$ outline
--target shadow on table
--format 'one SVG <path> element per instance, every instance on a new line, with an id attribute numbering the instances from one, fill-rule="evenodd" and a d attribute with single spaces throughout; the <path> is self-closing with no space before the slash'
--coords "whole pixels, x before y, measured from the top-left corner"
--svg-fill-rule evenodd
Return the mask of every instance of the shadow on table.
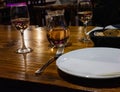
<path id="1" fill-rule="evenodd" d="M 0 92 L 91 92 L 89 91 L 79 90 L 75 90 L 70 88 L 62 87 L 53 85 L 45 84 L 30 82 L 17 80 L 4 78 L 0 78 Z"/>
<path id="2" fill-rule="evenodd" d="M 58 69 L 58 72 L 61 77 L 65 80 L 71 83 L 79 85 L 88 87 L 101 88 L 114 88 L 112 87 L 116 88 L 114 87 L 120 87 L 120 78 L 116 78 L 106 79 L 94 79 L 81 77 L 77 77 L 69 74 L 64 73 L 64 72 Z"/>

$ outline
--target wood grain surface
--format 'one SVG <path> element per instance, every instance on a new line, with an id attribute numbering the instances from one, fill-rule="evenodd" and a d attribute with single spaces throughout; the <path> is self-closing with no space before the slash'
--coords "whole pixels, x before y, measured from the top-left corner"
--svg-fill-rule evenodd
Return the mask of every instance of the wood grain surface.
<path id="1" fill-rule="evenodd" d="M 54 56 L 55 52 L 56 52 L 56 48 L 52 49 L 49 47 L 49 43 L 46 37 L 46 31 L 44 27 L 40 27 L 32 26 L 26 30 L 25 31 L 25 42 L 27 46 L 32 48 L 34 50 L 30 53 L 26 54 L 18 54 L 17 55 L 16 50 L 21 47 L 21 45 L 20 32 L 15 30 L 14 28 L 9 25 L 0 25 L 0 81 L 1 85 L 3 82 L 3 86 L 0 88 L 9 86 L 13 88 L 13 89 L 18 86 L 19 87 L 23 85 L 26 85 L 26 89 L 28 86 L 28 89 L 32 89 L 32 87 L 36 88 L 40 90 L 41 89 L 45 91 L 46 92 L 46 90 L 49 92 L 55 92 L 57 89 L 57 92 L 82 92 L 86 91 L 101 92 L 120 92 L 120 83 L 117 84 L 119 85 L 114 85 L 118 83 L 114 83 L 113 86 L 102 86 L 101 88 L 102 83 L 98 86 L 95 85 L 97 84 L 92 83 L 91 82 L 92 86 L 89 86 L 81 83 L 81 84 L 72 83 L 66 80 L 61 76 L 59 75 L 55 62 L 54 62 L 50 65 L 47 68 L 41 75 L 37 76 L 35 75 L 35 71 L 44 64 L 45 64 L 47 60 L 53 56 Z M 65 53 L 66 53 L 73 50 L 85 48 L 92 47 L 94 46 L 92 42 L 85 44 L 87 43 L 83 43 L 79 42 L 79 38 L 81 37 L 81 30 L 84 28 L 80 26 L 69 26 L 71 33 L 69 41 L 71 44 L 71 45 L 66 47 L 65 49 Z M 93 29 L 94 28 L 93 26 L 89 26 L 88 29 L 89 30 Z M 31 92 L 35 92 L 35 89 L 34 91 Z"/>

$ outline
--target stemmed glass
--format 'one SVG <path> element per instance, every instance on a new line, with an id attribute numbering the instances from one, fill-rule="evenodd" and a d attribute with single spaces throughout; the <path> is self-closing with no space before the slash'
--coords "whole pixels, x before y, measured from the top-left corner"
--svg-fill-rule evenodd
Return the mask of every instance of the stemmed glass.
<path id="1" fill-rule="evenodd" d="M 11 21 L 12 25 L 19 31 L 20 31 L 21 35 L 22 45 L 22 47 L 17 50 L 17 53 L 23 54 L 24 53 L 28 53 L 32 51 L 32 49 L 31 48 L 27 48 L 25 44 L 24 37 L 24 33 L 25 29 L 27 29 L 29 27 L 30 21 L 28 9 L 26 3 L 16 3 L 12 5 L 10 9 Z"/>
<path id="2" fill-rule="evenodd" d="M 83 38 L 80 39 L 81 42 L 86 42 L 90 41 L 90 40 L 86 34 L 87 32 L 86 27 L 87 29 L 88 22 L 92 19 L 93 11 L 92 10 L 93 8 L 91 0 L 78 0 L 77 12 L 78 16 L 78 17 L 83 24 L 84 26 L 84 28 L 82 32 Z"/>

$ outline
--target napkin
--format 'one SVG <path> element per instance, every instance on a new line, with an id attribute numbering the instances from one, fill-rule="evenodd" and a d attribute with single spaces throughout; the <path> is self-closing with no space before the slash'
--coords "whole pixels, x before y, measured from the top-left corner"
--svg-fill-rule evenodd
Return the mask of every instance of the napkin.
<path id="1" fill-rule="evenodd" d="M 109 25 L 105 27 L 105 29 L 119 29 L 120 28 L 120 24 L 116 24 L 118 25 Z M 88 36 L 92 31 L 99 30 L 103 29 L 104 27 L 96 27 L 94 28 L 88 32 L 87 33 Z"/>

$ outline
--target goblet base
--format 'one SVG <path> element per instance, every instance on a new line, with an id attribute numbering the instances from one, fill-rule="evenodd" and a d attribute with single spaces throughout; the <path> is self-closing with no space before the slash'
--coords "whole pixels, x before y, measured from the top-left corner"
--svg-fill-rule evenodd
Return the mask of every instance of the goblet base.
<path id="1" fill-rule="evenodd" d="M 29 53 L 33 51 L 31 48 L 19 48 L 16 52 L 20 54 L 22 54 Z"/>
<path id="2" fill-rule="evenodd" d="M 81 42 L 88 42 L 92 41 L 88 38 L 84 37 L 78 40 Z"/>
<path id="3" fill-rule="evenodd" d="M 81 42 L 87 42 L 91 40 L 83 38 L 78 40 Z"/>

